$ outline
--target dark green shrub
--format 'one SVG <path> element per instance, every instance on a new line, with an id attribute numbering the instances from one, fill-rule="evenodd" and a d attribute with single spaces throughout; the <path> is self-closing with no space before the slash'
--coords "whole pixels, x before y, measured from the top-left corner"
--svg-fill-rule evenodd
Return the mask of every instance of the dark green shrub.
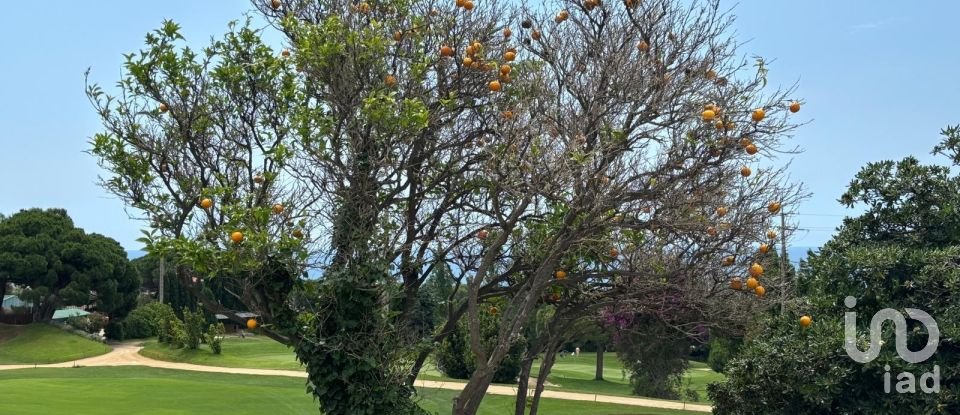
<path id="1" fill-rule="evenodd" d="M 157 324 L 154 320 L 150 319 L 143 313 L 137 313 L 138 308 L 132 312 L 122 323 L 125 336 L 131 339 L 137 339 L 148 338 L 157 335 Z"/>
<path id="2" fill-rule="evenodd" d="M 709 354 L 707 362 L 711 369 L 714 371 L 723 373 L 730 359 L 734 357 L 742 345 L 742 339 L 718 336 L 711 339 L 709 349 Z"/>
<path id="3" fill-rule="evenodd" d="M 210 324 L 207 331 L 204 336 L 206 342 L 210 347 L 213 354 L 221 354 L 223 337 L 225 333 L 225 326 L 221 323 L 217 323 L 215 324 Z"/>
<path id="4" fill-rule="evenodd" d="M 117 321 L 112 321 L 106 326 L 105 333 L 106 337 L 113 340 L 121 341 L 125 340 L 125 334 L 124 323 Z"/>
<path id="5" fill-rule="evenodd" d="M 447 337 L 437 350 L 435 358 L 439 369 L 449 377 L 460 379 L 468 379 L 476 368 L 476 358 L 471 349 L 469 337 L 469 327 L 466 318 L 458 323 L 456 330 Z M 492 380 L 496 383 L 513 383 L 516 379 L 520 372 L 520 364 L 527 342 L 525 338 L 521 336 L 511 347 L 508 354 L 496 371 Z M 482 345 L 489 352 L 493 349 L 499 328 L 499 315 L 483 311 L 480 315 Z M 481 305 L 481 309 L 485 310 L 488 306 Z"/>
<path id="6" fill-rule="evenodd" d="M 194 312 L 185 307 L 183 310 L 183 323 L 185 338 L 185 344 L 190 350 L 196 350 L 203 339 L 204 329 L 206 322 L 202 312 Z"/>
<path id="7" fill-rule="evenodd" d="M 172 347 L 177 348 L 182 348 L 186 346 L 188 342 L 188 336 L 186 328 L 183 322 L 175 317 L 171 319 L 167 320 L 169 329 L 169 342 Z"/>

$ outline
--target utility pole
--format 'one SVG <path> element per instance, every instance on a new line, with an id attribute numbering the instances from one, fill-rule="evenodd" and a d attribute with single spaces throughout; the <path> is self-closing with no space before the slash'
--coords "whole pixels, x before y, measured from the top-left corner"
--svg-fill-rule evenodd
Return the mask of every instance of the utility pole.
<path id="1" fill-rule="evenodd" d="M 159 278 L 159 301 L 162 305 L 164 302 L 164 290 L 165 268 L 165 260 L 163 256 L 160 257 L 159 269 L 160 273 Z"/>
<path id="2" fill-rule="evenodd" d="M 779 260 L 781 281 L 780 310 L 781 314 L 785 314 L 785 302 L 790 288 L 790 282 L 786 273 L 786 264 L 787 256 L 786 245 L 787 233 L 785 218 L 785 214 L 782 209 L 780 213 L 781 225 L 780 237 L 781 245 L 781 252 Z"/>

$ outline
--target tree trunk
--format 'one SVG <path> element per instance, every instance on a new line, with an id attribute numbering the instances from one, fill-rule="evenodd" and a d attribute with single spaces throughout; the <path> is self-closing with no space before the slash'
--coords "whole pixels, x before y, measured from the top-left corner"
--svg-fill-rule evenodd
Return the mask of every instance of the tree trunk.
<path id="1" fill-rule="evenodd" d="M 596 354 L 596 371 L 594 380 L 599 381 L 603 381 L 604 379 L 603 375 L 604 367 L 604 361 L 605 343 L 599 343 Z"/>
<path id="2" fill-rule="evenodd" d="M 482 370 L 478 368 L 471 377 L 471 380 L 465 387 L 454 401 L 453 410 L 453 415 L 476 415 L 480 405 L 493 378 L 495 372 L 496 366 L 488 365 Z"/>
<path id="3" fill-rule="evenodd" d="M 545 352 L 543 361 L 537 379 L 537 383 L 532 402 L 531 404 L 530 415 L 536 415 L 538 411 L 540 400 L 545 387 L 545 384 L 556 358 L 557 350 L 563 342 L 558 342 L 552 346 Z"/>
<path id="4" fill-rule="evenodd" d="M 4 312 L 3 304 L 2 303 L 3 299 L 6 294 L 7 286 L 7 282 L 4 280 L 0 280 L 0 314 L 1 316 Z"/>
<path id="5" fill-rule="evenodd" d="M 531 373 L 533 361 L 535 360 L 535 356 L 524 359 L 521 363 L 521 371 L 519 376 L 517 394 L 515 408 L 515 415 L 525 415 L 526 411 L 526 399 L 529 386 L 530 373 Z"/>
<path id="6" fill-rule="evenodd" d="M 51 296 L 46 299 L 48 301 L 40 301 L 39 305 L 34 304 L 33 312 L 34 322 L 50 322 L 56 310 L 53 304 L 53 299 L 55 299 Z"/>

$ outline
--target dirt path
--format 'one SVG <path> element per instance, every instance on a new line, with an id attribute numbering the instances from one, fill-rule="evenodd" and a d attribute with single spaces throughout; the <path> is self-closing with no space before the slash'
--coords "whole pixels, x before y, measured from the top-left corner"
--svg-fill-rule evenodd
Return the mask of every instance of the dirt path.
<path id="1" fill-rule="evenodd" d="M 75 361 L 43 365 L 0 365 L 0 370 L 7 370 L 33 368 L 65 368 L 79 366 L 143 366 L 168 369 L 217 373 L 305 378 L 307 373 L 300 371 L 219 367 L 160 361 L 145 357 L 139 354 L 142 344 L 138 343 L 122 343 L 113 345 L 113 350 L 107 354 Z M 598 402 L 641 407 L 684 410 L 708 413 L 712 411 L 710 406 L 641 398 L 554 391 L 543 391 L 543 397 L 553 399 Z M 462 390 L 466 383 L 417 380 L 415 386 L 423 388 L 454 390 Z M 487 394 L 515 396 L 517 392 L 515 387 L 500 385 L 491 385 L 488 389 Z"/>

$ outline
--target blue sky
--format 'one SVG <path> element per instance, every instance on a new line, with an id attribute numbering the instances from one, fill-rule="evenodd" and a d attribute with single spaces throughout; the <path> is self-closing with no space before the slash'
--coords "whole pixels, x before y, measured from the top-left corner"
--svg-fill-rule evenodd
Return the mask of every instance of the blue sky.
<path id="1" fill-rule="evenodd" d="M 724 2 L 724 7 L 735 7 L 737 38 L 746 43 L 741 51 L 747 56 L 757 54 L 771 60 L 770 83 L 789 85 L 799 80 L 798 96 L 808 102 L 798 116 L 810 123 L 796 132 L 795 141 L 805 152 L 792 156 L 791 177 L 805 183 L 814 196 L 800 206 L 791 208 L 801 229 L 791 242 L 795 246 L 817 246 L 827 240 L 843 215 L 850 212 L 835 202 L 852 176 L 865 162 L 914 155 L 926 161 L 942 127 L 960 122 L 956 99 L 960 94 L 955 68 L 960 67 L 960 53 L 951 34 L 960 5 L 954 1 L 903 2 L 806 0 L 793 2 L 746 0 L 739 3 Z M 182 24 L 186 38 L 199 45 L 223 31 L 228 20 L 240 18 L 251 6 L 247 0 L 137 2 L 126 0 L 77 1 L 51 0 L 43 2 L 24 1 L 0 15 L 0 39 L 4 39 L 0 67 L 0 164 L 0 212 L 9 214 L 26 207 L 66 207 L 80 227 L 113 237 L 129 249 L 136 249 L 140 223 L 128 219 L 122 204 L 95 185 L 99 171 L 94 159 L 84 153 L 89 137 L 99 130 L 98 121 L 83 93 L 83 71 L 92 66 L 92 79 L 110 87 L 119 79 L 123 54 L 140 48 L 145 33 L 158 27 L 165 17 Z"/>

